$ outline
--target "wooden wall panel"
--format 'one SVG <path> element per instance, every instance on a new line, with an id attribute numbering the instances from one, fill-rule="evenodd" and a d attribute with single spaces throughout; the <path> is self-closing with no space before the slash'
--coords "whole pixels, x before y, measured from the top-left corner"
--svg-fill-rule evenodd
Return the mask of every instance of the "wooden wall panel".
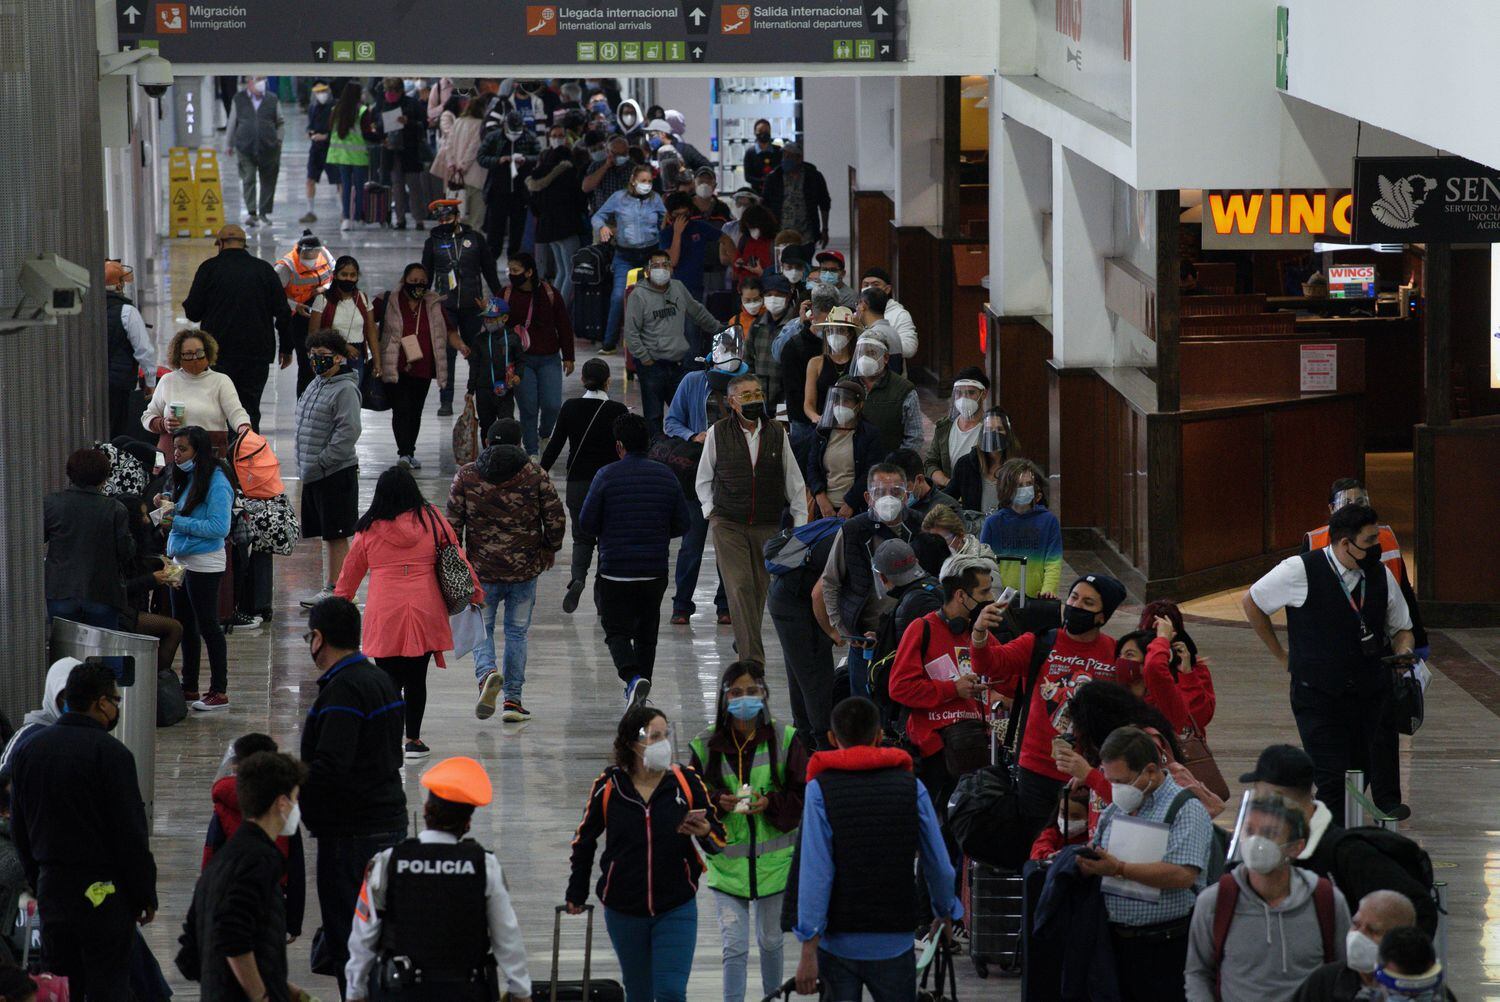
<path id="1" fill-rule="evenodd" d="M 851 222 L 854 257 L 850 265 L 851 284 L 857 282 L 859 274 L 867 267 L 875 266 L 891 271 L 893 262 L 891 221 L 894 217 L 894 205 L 889 195 L 882 191 L 854 191 L 851 195 L 853 210 Z"/>
<path id="2" fill-rule="evenodd" d="M 1030 318 L 1009 317 L 1001 318 L 991 314 L 991 337 L 996 343 L 993 356 L 996 360 L 989 370 L 992 387 L 991 398 L 1009 414 L 1019 447 L 1017 454 L 1033 460 L 1045 469 L 1050 469 L 1048 361 L 1052 356 L 1052 334 Z"/>
<path id="3" fill-rule="evenodd" d="M 1264 481 L 1268 506 L 1266 550 L 1270 551 L 1299 546 L 1306 531 L 1326 522 L 1328 490 L 1334 479 L 1351 476 L 1363 478 L 1364 456 L 1360 401 L 1350 399 L 1268 412 L 1268 471 Z"/>
<path id="4" fill-rule="evenodd" d="M 926 227 L 892 225 L 887 227 L 892 236 L 892 272 L 898 299 L 910 312 L 918 332 L 920 344 L 916 358 L 907 361 L 909 367 L 932 369 L 942 327 L 942 318 L 947 299 L 943 282 L 944 264 L 940 256 L 940 242 L 938 237 Z"/>
<path id="5" fill-rule="evenodd" d="M 1494 529 L 1494 518 L 1500 496 L 1500 420 L 1490 417 L 1439 428 L 1423 428 L 1424 433 L 1431 436 L 1432 458 L 1431 528 L 1432 548 L 1419 574 L 1432 577 L 1432 598 L 1441 602 L 1468 603 L 1500 603 L 1500 537 Z"/>
<path id="6" fill-rule="evenodd" d="M 1360 338 L 1322 339 L 1313 335 L 1290 337 L 1254 336 L 1238 338 L 1184 339 L 1180 348 L 1181 390 L 1184 401 L 1211 396 L 1251 397 L 1295 397 L 1300 394 L 1301 348 L 1302 344 L 1334 344 L 1338 351 L 1337 392 L 1359 392 L 1365 389 L 1365 342 Z"/>
<path id="7" fill-rule="evenodd" d="M 1180 533 L 1184 574 L 1256 556 L 1261 553 L 1266 500 L 1257 486 L 1263 483 L 1266 448 L 1262 414 L 1254 413 L 1183 423 L 1181 467 L 1183 506 Z"/>
<path id="8" fill-rule="evenodd" d="M 1106 509 L 1105 498 L 1108 486 L 1104 476 L 1107 436 L 1106 400 L 1109 390 L 1091 368 L 1067 369 L 1049 365 L 1049 492 L 1054 502 L 1053 509 L 1065 528 L 1100 527 Z"/>

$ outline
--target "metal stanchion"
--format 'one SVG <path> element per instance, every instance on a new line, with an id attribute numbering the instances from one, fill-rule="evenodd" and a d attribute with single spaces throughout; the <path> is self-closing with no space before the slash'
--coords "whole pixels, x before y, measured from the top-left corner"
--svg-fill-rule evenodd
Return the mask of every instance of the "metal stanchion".
<path id="1" fill-rule="evenodd" d="M 51 657 L 93 658 L 106 658 L 116 673 L 121 695 L 120 720 L 113 734 L 133 753 L 140 790 L 149 824 L 153 815 L 157 684 L 156 662 L 158 640 L 153 637 L 94 627 L 55 617 L 51 626 Z"/>
<path id="2" fill-rule="evenodd" d="M 1438 925 L 1434 944 L 1438 958 L 1446 965 L 1447 961 L 1448 930 L 1449 918 L 1447 905 L 1448 897 L 1448 887 L 1445 881 L 1434 881 L 1433 887 L 1436 898 L 1438 913 Z"/>
<path id="3" fill-rule="evenodd" d="M 1345 775 L 1346 794 L 1345 798 L 1344 827 L 1348 829 L 1363 826 L 1366 822 L 1365 814 L 1361 796 L 1364 786 L 1364 773 L 1360 770 L 1348 770 Z"/>

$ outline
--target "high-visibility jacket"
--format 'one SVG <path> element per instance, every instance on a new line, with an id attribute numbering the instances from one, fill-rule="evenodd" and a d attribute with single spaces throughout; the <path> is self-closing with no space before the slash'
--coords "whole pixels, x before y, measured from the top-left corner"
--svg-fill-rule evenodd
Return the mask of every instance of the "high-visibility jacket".
<path id="1" fill-rule="evenodd" d="M 1398 540 L 1390 526 L 1381 524 L 1379 528 L 1379 544 L 1381 551 L 1381 561 L 1391 573 L 1398 585 L 1408 585 L 1405 566 Z M 1327 524 L 1306 534 L 1305 551 L 1313 551 L 1325 548 L 1329 543 L 1329 530 Z"/>
<path id="2" fill-rule="evenodd" d="M 311 263 L 294 248 L 278 261 L 278 271 L 284 275 L 284 288 L 288 300 L 301 305 L 309 304 L 316 296 L 330 285 L 333 271 L 333 262 L 325 248 L 319 248 Z"/>
<path id="3" fill-rule="evenodd" d="M 757 899 L 780 893 L 785 889 L 797 840 L 797 829 L 785 832 L 770 824 L 763 813 L 753 815 L 730 812 L 721 816 L 727 838 L 723 852 L 706 857 L 709 887 L 744 899 Z M 753 749 L 749 776 L 745 778 L 756 797 L 784 788 L 786 777 L 786 759 L 796 733 L 794 728 L 773 723 L 772 728 L 778 739 L 777 776 L 772 774 L 768 744 L 764 739 Z M 691 742 L 699 761 L 706 769 L 711 758 L 708 746 L 714 728 L 710 727 Z M 704 780 L 710 789 L 721 788 L 737 794 L 741 780 L 732 776 L 704 775 Z"/>
<path id="4" fill-rule="evenodd" d="M 366 141 L 362 126 L 368 111 L 368 106 L 361 106 L 354 122 L 347 133 L 331 132 L 329 149 L 326 159 L 327 164 L 359 167 L 369 167 L 369 156 Z"/>

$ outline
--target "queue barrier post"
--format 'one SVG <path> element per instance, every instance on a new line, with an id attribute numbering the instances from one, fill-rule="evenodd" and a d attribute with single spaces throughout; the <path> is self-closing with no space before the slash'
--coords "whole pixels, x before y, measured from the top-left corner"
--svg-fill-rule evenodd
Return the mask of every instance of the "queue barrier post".
<path id="1" fill-rule="evenodd" d="M 1448 884 L 1444 881 L 1434 881 L 1433 887 L 1438 913 L 1438 923 L 1434 946 L 1439 959 L 1446 967 L 1447 959 L 1448 933 L 1449 918 L 1448 907 Z"/>

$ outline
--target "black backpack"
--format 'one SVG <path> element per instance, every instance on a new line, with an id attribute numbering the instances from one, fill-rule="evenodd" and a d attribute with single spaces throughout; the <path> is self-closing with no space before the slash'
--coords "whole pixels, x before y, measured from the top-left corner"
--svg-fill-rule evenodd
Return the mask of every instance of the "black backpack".
<path id="1" fill-rule="evenodd" d="M 1437 896 L 1434 887 L 1434 873 L 1430 857 L 1420 844 L 1398 832 L 1374 826 L 1361 826 L 1348 829 L 1330 829 L 1323 838 L 1334 841 L 1331 847 L 1333 867 L 1330 874 L 1343 888 L 1345 872 L 1339 858 L 1343 850 L 1356 843 L 1371 847 L 1399 867 L 1415 883 L 1422 888 L 1423 894 L 1421 898 L 1409 894 L 1418 913 L 1418 924 L 1431 934 L 1435 931 L 1439 909 Z M 1372 888 L 1362 887 L 1365 893 Z"/>
<path id="2" fill-rule="evenodd" d="M 936 595 L 936 608 L 942 608 L 941 587 L 933 579 L 918 581 L 918 586 L 904 594 L 896 606 L 881 615 L 876 634 L 876 643 L 869 672 L 869 683 L 871 698 L 882 711 L 882 717 L 889 723 L 895 724 L 905 717 L 903 708 L 896 705 L 889 695 L 889 677 L 897 648 L 902 638 L 896 631 L 896 623 L 908 601 L 920 601 L 923 596 Z M 923 614 L 924 631 L 920 650 L 925 652 L 930 635 L 930 625 Z"/>

